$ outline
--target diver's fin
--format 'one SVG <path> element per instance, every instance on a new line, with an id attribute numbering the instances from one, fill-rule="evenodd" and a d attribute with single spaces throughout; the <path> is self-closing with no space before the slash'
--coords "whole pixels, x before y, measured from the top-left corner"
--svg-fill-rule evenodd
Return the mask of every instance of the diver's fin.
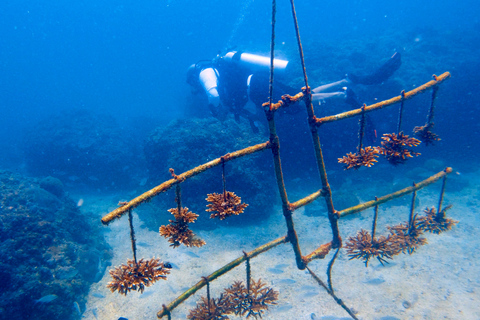
<path id="1" fill-rule="evenodd" d="M 387 80 L 401 65 L 401 56 L 399 52 L 396 52 L 391 58 L 374 72 L 368 75 L 363 75 L 348 74 L 348 79 L 352 82 L 356 84 L 362 84 L 367 85 L 378 84 L 383 82 Z"/>

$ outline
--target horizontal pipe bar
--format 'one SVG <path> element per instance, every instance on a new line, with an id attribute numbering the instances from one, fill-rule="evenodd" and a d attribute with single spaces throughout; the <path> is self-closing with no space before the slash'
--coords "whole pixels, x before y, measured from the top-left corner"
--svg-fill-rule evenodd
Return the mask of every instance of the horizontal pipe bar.
<path id="1" fill-rule="evenodd" d="M 303 92 L 300 92 L 295 95 L 291 96 L 287 94 L 281 96 L 281 101 L 280 99 L 277 103 L 273 103 L 271 104 L 268 102 L 262 104 L 263 108 L 267 107 L 271 109 L 269 110 L 274 112 L 283 107 L 287 107 L 304 99 L 305 96 Z"/>
<path id="2" fill-rule="evenodd" d="M 323 259 L 328 254 L 332 247 L 332 242 L 330 242 L 322 245 L 318 248 L 309 254 L 303 257 L 303 260 L 306 265 L 310 262 L 315 259 Z"/>
<path id="3" fill-rule="evenodd" d="M 157 313 L 157 317 L 161 318 L 174 309 L 185 300 L 205 286 L 207 282 L 211 282 L 239 265 L 243 262 L 248 258 L 252 258 L 277 246 L 283 243 L 287 243 L 287 236 L 283 236 L 257 248 L 250 252 L 245 254 L 212 273 L 208 277 L 204 278 L 197 283 L 178 297 L 167 306 Z"/>
<path id="4" fill-rule="evenodd" d="M 107 225 L 115 219 L 119 218 L 130 210 L 138 206 L 142 203 L 150 200 L 159 194 L 166 191 L 175 185 L 198 174 L 221 164 L 222 162 L 226 162 L 247 155 L 264 150 L 270 147 L 270 142 L 265 142 L 260 144 L 259 144 L 236 151 L 232 152 L 203 164 L 181 174 L 172 179 L 166 181 L 154 188 L 144 193 L 104 216 L 101 220 L 104 225 Z"/>
<path id="5" fill-rule="evenodd" d="M 451 167 L 447 167 L 446 169 L 418 183 L 413 186 L 408 187 L 387 195 L 381 197 L 376 200 L 372 200 L 343 210 L 336 212 L 340 218 L 348 215 L 360 212 L 367 209 L 375 206 L 375 205 L 384 203 L 393 199 L 401 197 L 423 188 L 437 181 L 445 176 L 449 174 L 453 171 Z"/>
<path id="6" fill-rule="evenodd" d="M 417 95 L 422 93 L 430 88 L 435 86 L 450 78 L 451 75 L 448 71 L 439 76 L 434 75 L 434 79 L 408 92 L 402 97 L 402 95 L 397 96 L 393 98 L 376 103 L 365 107 L 365 113 L 371 112 L 375 110 L 383 108 L 401 102 L 403 98 L 403 100 L 407 100 L 412 98 Z M 319 126 L 326 123 L 348 118 L 354 117 L 363 113 L 362 108 L 357 109 L 335 115 L 315 119 L 316 126 Z"/>
<path id="7" fill-rule="evenodd" d="M 321 196 L 325 196 L 325 192 L 323 190 L 319 190 L 295 202 L 289 204 L 291 210 L 293 211 L 298 209 L 311 203 Z"/>

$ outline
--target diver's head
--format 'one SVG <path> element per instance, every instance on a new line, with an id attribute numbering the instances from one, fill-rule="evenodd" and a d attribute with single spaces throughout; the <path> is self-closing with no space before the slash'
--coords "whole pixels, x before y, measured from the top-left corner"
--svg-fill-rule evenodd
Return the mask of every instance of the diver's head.
<path id="1" fill-rule="evenodd" d="M 191 64 L 187 70 L 186 77 L 186 81 L 189 85 L 194 86 L 196 86 L 198 83 L 198 75 L 199 71 L 197 69 L 197 65 L 195 64 Z"/>

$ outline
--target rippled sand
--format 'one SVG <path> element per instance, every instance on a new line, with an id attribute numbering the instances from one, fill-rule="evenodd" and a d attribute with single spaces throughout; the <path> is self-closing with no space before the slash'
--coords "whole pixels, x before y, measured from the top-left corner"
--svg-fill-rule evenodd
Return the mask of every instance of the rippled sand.
<path id="1" fill-rule="evenodd" d="M 454 229 L 441 235 L 427 234 L 428 243 L 412 255 L 399 255 L 385 267 L 375 260 L 371 261 L 367 268 L 358 260 L 349 261 L 345 251 L 341 250 L 333 269 L 333 286 L 338 297 L 356 312 L 359 319 L 480 319 L 480 307 L 478 303 L 478 293 L 480 289 L 479 242 L 480 172 L 459 177 L 470 185 L 459 192 L 446 193 L 445 203 L 455 205 L 447 214 L 460 222 Z M 144 295 L 133 291 L 125 297 L 109 291 L 105 286 L 110 280 L 108 268 L 101 281 L 92 286 L 83 315 L 86 319 L 116 319 L 124 317 L 130 320 L 145 319 L 155 319 L 159 310 L 205 276 L 242 255 L 242 250 L 248 251 L 286 234 L 286 229 L 281 209 L 262 226 L 243 228 L 221 228 L 211 231 L 196 231 L 208 244 L 201 248 L 170 248 L 167 241 L 157 233 L 142 227 L 138 216 L 134 215 L 138 245 L 138 257 L 150 258 L 157 257 L 173 263 L 173 268 L 167 281 L 160 281 L 145 290 Z M 321 287 L 316 284 L 308 273 L 297 269 L 290 244 L 283 244 L 251 260 L 253 278 L 261 278 L 280 292 L 278 305 L 271 307 L 263 319 L 349 319 L 348 315 Z M 294 213 L 294 220 L 303 254 L 308 253 L 329 240 L 330 231 L 326 217 L 309 215 L 303 209 Z M 108 243 L 114 248 L 113 267 L 123 263 L 132 256 L 128 225 L 128 219 L 124 218 L 106 227 L 110 230 L 105 234 Z M 386 226 L 407 220 L 409 200 L 405 199 L 405 205 L 385 206 L 380 209 L 378 233 L 386 233 Z M 368 210 L 340 221 L 340 228 L 345 240 L 356 233 L 360 228 L 371 229 L 372 210 Z M 116 207 L 117 196 L 84 198 L 83 210 L 100 216 Z M 235 280 L 245 280 L 245 265 L 241 265 L 233 271 L 211 283 L 211 293 L 214 298 Z M 186 319 L 187 312 L 206 291 L 202 289 L 172 312 L 172 319 Z M 420 208 L 438 206 L 438 187 L 419 191 Z M 332 253 L 326 259 L 313 261 L 309 266 L 326 282 L 325 272 Z"/>

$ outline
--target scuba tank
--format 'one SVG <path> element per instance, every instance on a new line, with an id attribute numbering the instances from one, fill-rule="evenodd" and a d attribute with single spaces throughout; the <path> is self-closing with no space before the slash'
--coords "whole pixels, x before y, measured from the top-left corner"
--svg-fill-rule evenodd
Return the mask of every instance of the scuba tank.
<path id="1" fill-rule="evenodd" d="M 207 63 L 203 62 L 199 62 L 190 66 L 187 71 L 187 83 L 191 85 L 193 89 L 198 90 L 203 90 L 207 95 L 209 102 L 216 105 L 220 103 L 219 95 L 217 87 L 218 87 L 218 79 L 219 77 L 217 69 L 213 67 L 211 62 Z"/>
<path id="2" fill-rule="evenodd" d="M 209 67 L 204 69 L 200 71 L 199 76 L 199 80 L 201 85 L 204 89 L 208 96 L 214 96 L 218 97 L 217 86 L 218 88 L 218 73 L 216 69 L 212 67 Z"/>
<path id="3" fill-rule="evenodd" d="M 222 60 L 229 63 L 235 63 L 240 67 L 251 71 L 252 73 L 256 71 L 268 71 L 270 67 L 270 57 L 261 56 L 259 55 L 241 52 L 232 51 L 225 54 Z M 281 76 L 286 72 L 287 66 L 289 62 L 285 60 L 274 58 L 274 67 L 275 71 Z"/>

